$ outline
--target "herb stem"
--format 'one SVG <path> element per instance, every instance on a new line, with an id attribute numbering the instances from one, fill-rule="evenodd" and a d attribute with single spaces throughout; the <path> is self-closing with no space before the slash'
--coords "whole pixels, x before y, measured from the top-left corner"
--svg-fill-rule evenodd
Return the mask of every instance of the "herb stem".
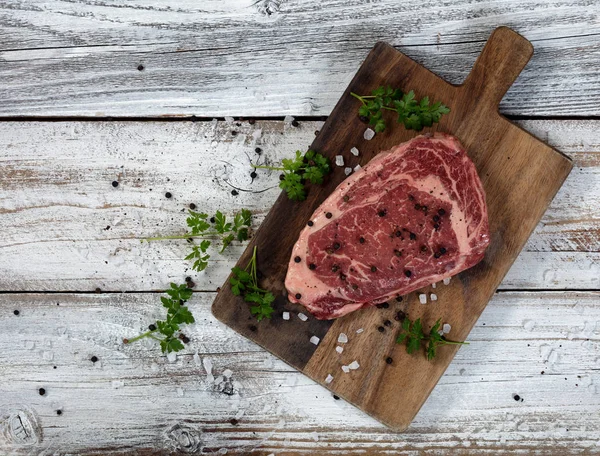
<path id="1" fill-rule="evenodd" d="M 361 96 L 353 92 L 350 92 L 350 95 L 356 98 L 362 102 L 364 104 L 366 104 L 367 103 L 363 100 L 366 98 L 372 98 L 374 97 L 362 96 Z"/>
<path id="2" fill-rule="evenodd" d="M 440 344 L 447 345 L 468 345 L 471 343 L 467 342 L 462 342 L 447 340 L 443 339 L 443 342 L 440 342 Z"/>
<path id="3" fill-rule="evenodd" d="M 133 338 L 128 338 L 128 343 L 132 343 L 137 341 L 143 338 L 147 337 L 151 337 L 158 340 L 161 340 L 151 335 L 157 330 L 151 330 L 137 336 Z"/>
<path id="4" fill-rule="evenodd" d="M 203 239 L 207 237 L 211 237 L 213 238 L 221 234 L 217 232 L 206 232 L 201 235 L 193 235 L 188 233 L 181 235 L 164 236 L 144 238 L 140 240 L 149 242 L 152 241 L 164 240 L 183 239 L 193 238 L 198 239 Z"/>
<path id="5" fill-rule="evenodd" d="M 251 166 L 255 169 L 265 169 L 279 171 L 285 171 L 285 168 L 281 167 L 276 167 L 265 165 L 256 165 L 252 164 Z"/>

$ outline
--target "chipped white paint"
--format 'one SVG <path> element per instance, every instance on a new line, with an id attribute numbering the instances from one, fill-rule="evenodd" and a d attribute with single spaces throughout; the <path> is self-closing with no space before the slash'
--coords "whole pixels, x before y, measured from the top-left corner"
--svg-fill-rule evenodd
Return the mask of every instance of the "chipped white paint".
<path id="1" fill-rule="evenodd" d="M 171 281 L 180 282 L 190 274 L 199 290 L 214 290 L 222 284 L 244 247 L 235 241 L 223 256 L 211 250 L 211 264 L 205 273 L 192 274 L 188 263 L 181 261 L 190 248 L 185 241 L 139 242 L 142 237 L 184 233 L 187 206 L 193 202 L 203 210 L 212 214 L 218 209 L 230 215 L 245 206 L 255 212 L 254 227 L 258 225 L 278 195 L 278 173 L 261 170 L 255 180 L 250 177 L 250 163 L 275 163 L 308 145 L 313 138 L 317 122 L 300 122 L 299 127 L 284 127 L 283 122 L 258 122 L 253 126 L 244 121 L 239 128 L 222 122 L 132 123 L 31 123 L 9 122 L 0 125 L 0 290 L 137 290 L 164 289 Z M 600 220 L 597 216 L 600 205 L 600 121 L 525 121 L 518 124 L 574 158 L 575 167 L 502 284 L 503 289 L 589 289 L 600 288 Z M 257 128 L 263 131 L 258 143 L 251 135 Z M 235 197 L 231 195 L 232 186 L 245 190 Z M 264 150 L 260 156 L 253 151 L 258 144 Z M 170 200 L 163 197 L 166 190 L 174 194 Z M 120 182 L 117 188 L 110 186 L 113 180 Z M 232 129 L 240 133 L 231 136 Z"/>
<path id="2" fill-rule="evenodd" d="M 178 446 L 208 453 L 223 448 L 236 455 L 295 452 L 302 455 L 383 454 L 414 454 L 452 449 L 466 455 L 479 455 L 484 444 L 491 452 L 579 454 L 598 448 L 600 432 L 598 350 L 600 346 L 600 294 L 596 292 L 504 292 L 495 295 L 454 360 L 408 431 L 402 435 L 393 432 L 343 401 L 255 345 L 216 321 L 209 312 L 214 293 L 196 293 L 188 304 L 198 321 L 187 329 L 192 343 L 169 364 L 154 342 L 123 345 L 121 339 L 144 330 L 149 322 L 163 314 L 158 294 L 2 294 L 0 300 L 0 335 L 0 454 L 78 454 L 110 454 L 117 440 L 122 453 L 172 450 Z M 6 439 L 8 421 L 20 411 L 28 416 L 24 424 L 42 432 L 24 438 L 31 444 Z M 197 349 L 201 359 L 212 359 L 211 370 L 220 377 L 230 374 L 231 388 L 219 388 L 207 381 L 205 368 L 192 362 Z M 50 340 L 55 360 L 47 362 L 21 341 L 32 340 L 41 348 Z M 319 441 L 306 442 L 306 436 L 318 428 Z M 538 324 L 530 332 L 522 322 L 534 318 Z M 112 388 L 112 381 L 123 382 L 119 389 Z M 519 394 L 524 402 L 515 402 L 512 394 Z M 41 386 L 47 390 L 44 397 L 36 392 Z M 89 360 L 93 354 L 100 359 L 96 365 Z M 13 308 L 21 311 L 18 317 L 12 313 Z"/>

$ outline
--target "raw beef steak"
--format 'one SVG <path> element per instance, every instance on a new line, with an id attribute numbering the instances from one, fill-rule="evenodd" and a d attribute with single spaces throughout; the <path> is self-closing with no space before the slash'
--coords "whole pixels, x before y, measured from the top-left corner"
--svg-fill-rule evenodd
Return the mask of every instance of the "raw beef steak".
<path id="1" fill-rule="evenodd" d="M 300 303 L 319 319 L 334 319 L 365 306 L 374 305 L 433 283 L 471 267 L 481 260 L 489 243 L 488 218 L 484 191 L 474 165 L 457 139 L 449 135 L 436 133 L 432 136 L 420 136 L 379 154 L 366 166 L 343 181 L 313 214 L 294 247 L 285 282 L 291 302 Z"/>

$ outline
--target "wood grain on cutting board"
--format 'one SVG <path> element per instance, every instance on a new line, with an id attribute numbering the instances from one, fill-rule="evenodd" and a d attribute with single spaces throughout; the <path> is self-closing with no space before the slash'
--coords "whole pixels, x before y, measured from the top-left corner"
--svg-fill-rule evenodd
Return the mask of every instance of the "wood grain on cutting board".
<path id="1" fill-rule="evenodd" d="M 257 323 L 250 314 L 248 305 L 240 298 L 233 296 L 226 282 L 212 307 L 217 318 L 321 383 L 330 373 L 335 379 L 326 387 L 391 427 L 402 431 L 408 426 L 451 361 L 457 349 L 453 347 L 442 347 L 434 361 L 428 362 L 422 354 L 407 355 L 403 346 L 394 344 L 400 323 L 393 318 L 397 310 L 405 311 L 411 319 L 421 317 L 427 329 L 438 317 L 452 326 L 451 338 L 461 340 L 466 337 L 572 167 L 571 160 L 498 115 L 498 103 L 532 55 L 533 49 L 527 40 L 505 26 L 494 31 L 467 79 L 461 86 L 450 85 L 390 46 L 379 42 L 362 65 L 311 147 L 331 158 L 339 154 L 345 155 L 346 166 L 364 165 L 380 151 L 418 135 L 388 121 L 390 127 L 370 141 L 364 140 L 363 133 L 366 127 L 357 117 L 359 102 L 348 94 L 352 91 L 363 95 L 383 84 L 414 91 L 418 98 L 425 96 L 448 105 L 452 111 L 438 125 L 424 131 L 443 131 L 457 136 L 466 148 L 477 169 L 486 192 L 490 225 L 491 243 L 482 262 L 454 278 L 448 286 L 437 285 L 438 302 L 421 305 L 413 292 L 400 302 L 392 301 L 387 309 L 372 308 L 359 311 L 334 321 L 300 320 L 295 314 L 303 311 L 303 307 L 290 304 L 285 298 L 284 279 L 291 250 L 301 229 L 318 206 L 345 177 L 342 167 L 336 167 L 329 181 L 321 187 L 311 187 L 306 201 L 300 203 L 289 201 L 284 193 L 280 196 L 238 264 L 246 266 L 254 246 L 258 247 L 259 269 L 263 277 L 263 286 L 277 294 L 276 311 L 271 320 Z M 350 339 L 341 355 L 335 351 L 337 337 L 343 331 Z M 341 366 L 358 360 L 360 368 L 347 374 L 342 372 Z M 318 347 L 308 342 L 312 334 L 322 338 Z M 282 310 L 292 311 L 292 320 L 284 321 L 281 317 Z M 350 156 L 349 151 L 354 146 L 360 150 L 360 157 Z"/>

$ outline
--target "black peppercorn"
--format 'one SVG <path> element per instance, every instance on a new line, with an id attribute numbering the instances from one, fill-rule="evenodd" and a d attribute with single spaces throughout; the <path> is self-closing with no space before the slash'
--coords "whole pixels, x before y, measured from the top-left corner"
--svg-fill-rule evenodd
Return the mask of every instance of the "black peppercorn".
<path id="1" fill-rule="evenodd" d="M 397 296 L 396 299 L 397 302 L 401 302 L 403 301 L 403 297 L 401 296 Z"/>
<path id="2" fill-rule="evenodd" d="M 250 177 L 253 179 L 257 177 L 257 173 L 254 171 L 253 171 L 250 173 Z"/>
<path id="3" fill-rule="evenodd" d="M 417 237 L 416 234 L 411 232 L 410 235 L 410 239 L 412 240 L 416 240 Z"/>
<path id="4" fill-rule="evenodd" d="M 447 252 L 446 248 L 442 247 L 441 246 L 439 250 L 442 255 L 446 253 Z"/>
<path id="5" fill-rule="evenodd" d="M 139 71 L 143 71 L 145 67 L 141 64 L 140 65 L 139 64 L 137 68 L 138 70 Z"/>
<path id="6" fill-rule="evenodd" d="M 442 216 L 446 213 L 444 209 L 439 209 L 438 212 L 439 215 Z"/>
<path id="7" fill-rule="evenodd" d="M 359 116 L 359 120 L 364 123 L 365 123 L 369 122 L 369 118 L 365 116 Z"/>
<path id="8" fill-rule="evenodd" d="M 314 263 L 310 263 L 309 265 L 309 269 L 311 270 L 315 270 L 316 269 L 316 265 Z"/>
<path id="9" fill-rule="evenodd" d="M 415 204 L 414 208 L 417 210 L 421 210 L 421 206 L 419 204 Z"/>
<path id="10" fill-rule="evenodd" d="M 382 326 L 380 326 L 377 328 L 379 332 L 383 333 L 385 330 L 386 329 Z"/>
<path id="11" fill-rule="evenodd" d="M 300 263 L 301 261 L 301 257 L 297 256 L 294 258 L 294 260 L 296 263 Z"/>
<path id="12" fill-rule="evenodd" d="M 233 130 L 232 129 L 231 134 L 232 136 L 236 136 L 237 135 L 237 131 Z"/>
<path id="13" fill-rule="evenodd" d="M 211 223 L 215 223 L 216 221 L 215 217 L 211 217 L 210 220 Z"/>
<path id="14" fill-rule="evenodd" d="M 255 149 L 255 153 L 257 154 L 261 154 L 262 150 L 260 147 L 256 147 Z"/>
<path id="15" fill-rule="evenodd" d="M 386 211 L 384 210 L 380 210 L 378 213 L 379 217 L 384 217 L 386 215 Z"/>
<path id="16" fill-rule="evenodd" d="M 250 125 L 254 125 L 256 121 L 254 120 L 256 119 L 249 119 L 248 122 Z"/>
<path id="17" fill-rule="evenodd" d="M 439 230 L 440 227 L 439 224 L 435 223 L 433 226 L 436 231 Z"/>
<path id="18" fill-rule="evenodd" d="M 426 213 L 428 210 L 427 206 L 423 206 L 422 205 L 421 210 Z"/>
<path id="19" fill-rule="evenodd" d="M 239 194 L 237 190 L 235 190 L 235 189 L 231 191 L 231 195 L 236 196 Z"/>
<path id="20" fill-rule="evenodd" d="M 149 330 L 151 331 L 155 331 L 157 329 L 156 325 L 152 324 L 151 323 L 148 327 Z"/>
<path id="21" fill-rule="evenodd" d="M 360 243 L 363 244 L 365 243 L 365 239 L 362 237 L 360 237 L 359 240 Z"/>
<path id="22" fill-rule="evenodd" d="M 371 266 L 371 272 L 376 272 L 377 270 L 376 266 Z"/>
<path id="23" fill-rule="evenodd" d="M 257 329 L 258 328 L 254 325 L 250 325 L 249 328 L 250 331 L 255 332 Z"/>
<path id="24" fill-rule="evenodd" d="M 195 286 L 195 282 L 191 281 L 187 283 L 187 287 L 190 288 L 194 288 Z"/>
<path id="25" fill-rule="evenodd" d="M 281 181 L 283 181 L 285 179 L 285 175 L 284 174 L 280 174 L 279 179 Z"/>
<path id="26" fill-rule="evenodd" d="M 117 181 L 113 181 L 112 184 L 112 186 L 116 188 L 117 186 L 118 188 L 119 182 Z"/>
<path id="27" fill-rule="evenodd" d="M 92 363 L 96 363 L 98 360 L 99 359 L 95 356 L 92 356 L 90 359 L 90 360 Z"/>
<path id="28" fill-rule="evenodd" d="M 172 197 L 172 194 L 170 192 L 166 192 L 165 195 L 166 198 L 168 199 Z"/>
<path id="29" fill-rule="evenodd" d="M 386 362 L 388 365 L 393 363 L 393 359 L 391 357 L 387 357 L 386 360 Z"/>
<path id="30" fill-rule="evenodd" d="M 293 127 L 297 127 L 299 126 L 299 122 L 297 120 L 293 120 L 291 123 L 291 124 Z"/>
<path id="31" fill-rule="evenodd" d="M 400 230 L 399 230 L 395 232 L 395 236 L 397 237 L 401 237 L 402 234 Z"/>
<path id="32" fill-rule="evenodd" d="M 185 282 L 189 282 L 193 280 L 192 279 L 190 276 L 188 276 L 185 278 Z"/>
<path id="33" fill-rule="evenodd" d="M 348 202 L 349 200 L 349 198 L 346 194 L 343 198 L 344 203 L 345 202 Z"/>
<path id="34" fill-rule="evenodd" d="M 411 277 L 412 273 L 410 270 L 405 270 L 404 272 L 406 276 L 407 277 Z"/>
<path id="35" fill-rule="evenodd" d="M 39 391 L 39 395 L 44 396 L 46 392 L 47 391 L 43 388 L 39 388 L 38 393 Z"/>
<path id="36" fill-rule="evenodd" d="M 340 243 L 336 242 L 333 246 L 334 250 L 339 250 L 341 246 Z"/>
<path id="37" fill-rule="evenodd" d="M 385 302 L 381 304 L 383 308 L 387 309 L 388 307 L 389 309 L 389 303 Z"/>
<path id="38" fill-rule="evenodd" d="M 196 209 L 196 205 L 194 203 L 190 203 L 189 206 L 189 207 L 191 210 L 195 210 Z"/>
<path id="39" fill-rule="evenodd" d="M 392 325 L 392 324 L 390 320 L 385 320 L 384 323 L 385 326 L 389 326 L 388 327 Z"/>
<path id="40" fill-rule="evenodd" d="M 378 309 L 382 309 L 383 308 L 383 304 L 378 304 L 376 306 Z"/>
<path id="41" fill-rule="evenodd" d="M 333 397 L 335 400 L 339 400 L 340 398 L 340 397 L 334 394 Z"/>
<path id="42" fill-rule="evenodd" d="M 14 315 L 18 316 L 20 313 L 20 311 L 19 310 L 15 310 L 13 311 Z"/>
<path id="43" fill-rule="evenodd" d="M 402 253 L 399 250 L 395 249 L 394 252 L 395 256 L 400 257 Z"/>
<path id="44" fill-rule="evenodd" d="M 440 217 L 438 215 L 434 215 L 433 220 L 434 222 L 438 222 L 440 221 Z"/>
<path id="45" fill-rule="evenodd" d="M 342 273 L 343 274 L 340 274 L 339 278 L 343 281 L 347 280 L 346 279 L 346 275 Z"/>
<path id="46" fill-rule="evenodd" d="M 425 253 L 425 251 L 426 253 L 428 249 L 427 248 L 425 245 L 422 245 L 420 248 L 421 252 Z"/>
<path id="47" fill-rule="evenodd" d="M 295 298 L 298 300 L 302 298 L 300 297 L 302 297 L 300 293 L 296 293 L 298 294 L 295 294 Z"/>
<path id="48" fill-rule="evenodd" d="M 182 334 L 180 337 L 181 341 L 186 344 L 188 344 L 190 341 L 189 337 L 186 337 L 188 336 Z"/>
<path id="49" fill-rule="evenodd" d="M 56 411 L 57 415 L 60 415 L 58 416 L 62 415 L 62 410 L 58 410 Z"/>
<path id="50" fill-rule="evenodd" d="M 435 252 L 434 254 L 434 258 L 439 259 L 441 256 L 442 255 L 438 252 Z"/>
<path id="51" fill-rule="evenodd" d="M 331 219 L 333 215 L 332 214 L 331 212 L 327 212 L 326 214 L 326 218 L 329 219 Z"/>
<path id="52" fill-rule="evenodd" d="M 234 418 L 233 417 L 230 421 L 230 424 L 235 426 L 236 425 L 238 424 L 238 420 Z"/>
<path id="53" fill-rule="evenodd" d="M 314 225 L 314 221 L 313 223 L 310 219 L 307 223 L 308 226 L 311 227 Z"/>
<path id="54" fill-rule="evenodd" d="M 397 321 L 403 321 L 406 317 L 405 313 L 401 311 L 398 311 L 394 318 Z"/>

